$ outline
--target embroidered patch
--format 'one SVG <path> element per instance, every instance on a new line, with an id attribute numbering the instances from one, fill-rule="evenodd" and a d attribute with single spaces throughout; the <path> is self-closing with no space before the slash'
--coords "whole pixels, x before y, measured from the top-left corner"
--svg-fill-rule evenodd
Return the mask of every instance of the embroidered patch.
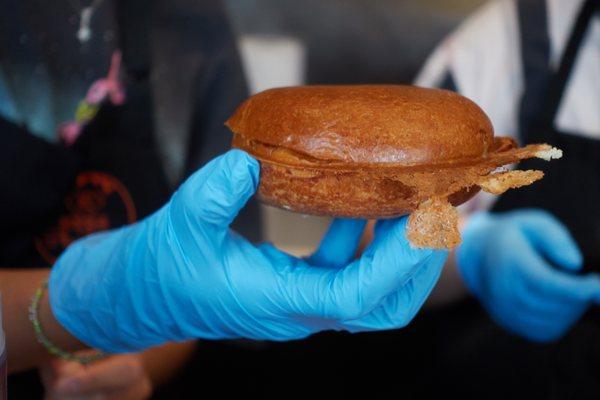
<path id="1" fill-rule="evenodd" d="M 50 265 L 54 263 L 56 259 L 67 246 L 77 239 L 95 232 L 106 230 L 135 222 L 138 218 L 133 200 L 127 188 L 116 178 L 106 173 L 85 171 L 77 175 L 74 189 L 66 196 L 64 213 L 59 218 L 56 224 L 35 239 L 35 246 L 42 258 Z"/>

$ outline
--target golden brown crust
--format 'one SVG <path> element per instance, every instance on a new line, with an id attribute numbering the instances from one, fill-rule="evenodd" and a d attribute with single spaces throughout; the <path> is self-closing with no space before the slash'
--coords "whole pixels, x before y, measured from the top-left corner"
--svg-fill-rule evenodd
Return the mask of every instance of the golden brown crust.
<path id="1" fill-rule="evenodd" d="M 226 124 L 233 132 L 246 140 L 290 150 L 296 153 L 313 159 L 351 163 L 393 163 L 403 165 L 426 164 L 476 158 L 486 155 L 493 142 L 493 128 L 487 116 L 475 103 L 456 93 L 443 90 L 396 85 L 357 85 L 353 86 L 307 86 L 272 89 L 253 96 L 245 101 L 236 111 Z"/>
<path id="2" fill-rule="evenodd" d="M 424 202 L 410 215 L 407 226 L 407 237 L 413 246 L 421 248 L 448 249 L 458 246 L 461 242 L 461 237 L 458 228 L 458 212 L 447 200 L 439 198 L 433 198 Z"/>
<path id="3" fill-rule="evenodd" d="M 466 180 L 474 180 L 479 178 L 475 171 L 458 169 L 420 172 L 403 171 L 390 174 L 358 171 L 340 172 L 329 170 L 318 170 L 272 164 L 268 162 L 262 162 L 260 183 L 258 193 L 260 199 L 265 203 L 288 210 L 308 214 L 355 218 L 390 218 L 405 215 L 415 210 L 421 203 L 434 196 L 449 198 L 453 205 L 460 205 L 479 191 L 477 186 L 465 184 Z"/>
<path id="4" fill-rule="evenodd" d="M 401 86 L 322 86 L 275 89 L 253 96 L 240 107 L 226 124 L 234 131 L 233 146 L 247 151 L 261 162 L 261 175 L 258 196 L 265 203 L 292 211 L 308 214 L 356 218 L 391 218 L 411 213 L 408 232 L 410 242 L 419 247 L 452 248 L 460 243 L 455 206 L 464 203 L 482 188 L 494 193 L 529 184 L 542 177 L 540 171 L 497 171 L 499 167 L 533 157 L 548 159 L 560 157 L 560 151 L 547 145 L 530 145 L 519 149 L 511 138 L 494 137 L 489 120 L 475 104 L 459 95 L 444 91 Z"/>
<path id="5" fill-rule="evenodd" d="M 483 177 L 481 181 L 478 184 L 482 190 L 492 194 L 498 195 L 503 193 L 507 190 L 529 185 L 538 180 L 542 179 L 544 175 L 543 171 L 535 170 L 514 170 L 490 175 Z"/>

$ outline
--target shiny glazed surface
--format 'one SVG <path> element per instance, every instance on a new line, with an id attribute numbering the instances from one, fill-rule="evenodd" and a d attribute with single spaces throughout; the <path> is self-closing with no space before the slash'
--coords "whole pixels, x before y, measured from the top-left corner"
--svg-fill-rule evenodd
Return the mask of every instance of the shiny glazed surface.
<path id="1" fill-rule="evenodd" d="M 361 85 L 341 86 L 306 86 L 271 89 L 250 97 L 236 111 L 226 124 L 235 133 L 247 139 L 289 150 L 314 159 L 352 163 L 366 163 L 410 165 L 469 159 L 485 156 L 493 143 L 493 130 L 490 120 L 476 104 L 464 97 L 450 91 L 398 85 Z"/>

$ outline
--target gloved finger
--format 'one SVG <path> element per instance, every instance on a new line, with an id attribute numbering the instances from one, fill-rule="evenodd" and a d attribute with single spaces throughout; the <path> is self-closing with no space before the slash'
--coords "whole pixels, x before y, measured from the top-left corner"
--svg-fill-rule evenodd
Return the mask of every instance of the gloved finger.
<path id="1" fill-rule="evenodd" d="M 387 231 L 397 223 L 402 220 L 406 218 L 407 220 L 407 216 L 402 218 L 386 219 L 376 221 L 374 229 L 374 236 L 375 238 L 386 234 Z"/>
<path id="2" fill-rule="evenodd" d="M 411 308 L 409 312 L 409 319 L 406 323 L 413 319 L 416 314 L 420 310 L 433 289 L 439 280 L 443 268 L 448 256 L 448 251 L 444 250 L 438 250 L 433 255 L 423 268 L 419 269 L 415 274 L 412 280 L 414 289 L 411 301 Z"/>
<path id="3" fill-rule="evenodd" d="M 176 192 L 172 203 L 176 211 L 173 217 L 177 218 L 177 212 L 192 214 L 190 220 L 196 221 L 201 225 L 205 225 L 222 232 L 226 231 L 241 209 L 255 192 L 259 181 L 259 162 L 241 150 L 234 149 L 214 159 L 190 177 Z"/>
<path id="4" fill-rule="evenodd" d="M 571 270 L 579 270 L 582 268 L 583 258 L 579 248 L 569 231 L 563 224 L 550 214 L 544 211 L 539 210 L 529 211 L 520 211 L 520 225 L 527 236 L 532 242 L 534 247 L 552 262 L 561 267 Z"/>
<path id="5" fill-rule="evenodd" d="M 390 295 L 383 301 L 381 305 L 368 314 L 358 319 L 349 321 L 343 321 L 338 327 L 353 332 L 386 329 L 396 329 L 406 326 L 414 317 L 420 309 L 433 288 L 437 282 L 446 259 L 445 252 L 436 252 L 426 259 L 405 286 Z"/>
<path id="6" fill-rule="evenodd" d="M 527 295 L 522 295 L 515 298 L 514 314 L 533 316 L 556 324 L 560 324 L 573 318 L 583 314 L 587 308 L 589 304 L 579 302 L 565 301 L 561 299 L 553 298 L 541 298 L 531 293 Z"/>
<path id="7" fill-rule="evenodd" d="M 579 276 L 575 276 L 553 272 L 547 273 L 543 284 L 535 286 L 532 290 L 542 296 L 555 296 L 560 301 L 567 302 L 569 301 L 587 304 L 593 301 L 600 296 L 600 278 L 596 273 Z M 547 277 L 553 277 L 550 279 Z"/>
<path id="8" fill-rule="evenodd" d="M 503 301 L 506 302 L 507 297 L 512 303 L 512 313 L 529 313 L 537 315 L 561 315 L 568 312 L 575 307 L 579 307 L 582 303 L 576 300 L 559 298 L 555 296 L 550 296 L 542 295 L 536 290 L 536 286 L 540 284 L 539 280 L 535 279 L 521 278 L 518 274 L 509 281 L 510 288 L 504 290 Z"/>
<path id="9" fill-rule="evenodd" d="M 433 255 L 446 252 L 429 249 L 420 249 L 412 247 L 406 237 L 407 216 L 399 219 L 380 221 L 377 224 L 374 240 L 367 248 L 360 259 L 364 265 L 360 271 L 355 263 L 354 271 L 350 268 L 343 272 L 350 274 L 354 273 L 360 277 L 356 280 L 365 283 L 370 283 L 363 292 L 363 299 L 365 303 L 374 307 L 390 294 L 400 289 L 429 258 Z"/>
<path id="10" fill-rule="evenodd" d="M 538 254 L 533 251 L 522 253 L 518 261 L 522 268 L 526 278 L 529 280 L 531 289 L 540 296 L 545 297 L 555 297 L 559 299 L 586 302 L 592 301 L 596 296 L 600 296 L 600 279 L 597 274 L 590 274 L 582 276 L 569 274 L 553 268 Z"/>
<path id="11" fill-rule="evenodd" d="M 314 316 L 339 320 L 357 319 L 371 311 L 380 304 L 383 299 L 403 286 L 412 276 L 418 267 L 435 251 L 428 249 L 413 249 L 406 238 L 406 217 L 391 224 L 376 237 L 360 258 L 344 268 L 337 270 L 325 268 L 316 268 L 308 266 L 296 268 L 289 273 L 285 287 L 292 291 L 287 298 L 294 299 L 295 310 Z"/>
<path id="12" fill-rule="evenodd" d="M 353 259 L 355 255 L 366 225 L 367 221 L 358 219 L 335 219 L 330 225 L 318 248 L 307 260 L 310 264 L 326 267 L 335 268 L 340 268 L 347 265 Z"/>
<path id="13" fill-rule="evenodd" d="M 520 324 L 516 324 L 514 320 L 509 324 L 504 324 L 497 321 L 499 325 L 508 331 L 521 337 L 529 341 L 540 343 L 546 343 L 558 340 L 565 335 L 569 328 L 564 326 L 558 326 L 547 323 L 529 322 Z"/>
<path id="14" fill-rule="evenodd" d="M 550 319 L 543 318 L 533 315 L 524 313 L 518 314 L 506 321 L 501 318 L 495 319 L 497 323 L 506 329 L 523 337 L 531 341 L 543 343 L 558 340 L 566 334 L 580 316 L 571 316 L 559 321 Z"/>
<path id="15" fill-rule="evenodd" d="M 509 300 L 507 304 L 499 304 L 495 302 L 484 303 L 484 306 L 495 323 L 511 333 L 515 334 L 530 340 L 540 341 L 539 336 L 543 335 L 544 332 L 557 329 L 549 321 L 536 315 L 523 312 L 517 312 L 507 313 L 506 309 L 518 310 L 517 304 Z"/>
<path id="16" fill-rule="evenodd" d="M 565 301 L 574 301 L 585 302 L 589 301 L 594 294 L 600 290 L 600 281 L 589 280 L 582 276 L 575 275 L 553 268 L 537 249 L 527 242 L 523 242 L 517 249 L 512 249 L 516 256 L 513 261 L 513 268 L 519 272 L 519 279 L 515 280 L 522 283 L 526 286 L 526 290 L 542 298 L 559 298 Z"/>

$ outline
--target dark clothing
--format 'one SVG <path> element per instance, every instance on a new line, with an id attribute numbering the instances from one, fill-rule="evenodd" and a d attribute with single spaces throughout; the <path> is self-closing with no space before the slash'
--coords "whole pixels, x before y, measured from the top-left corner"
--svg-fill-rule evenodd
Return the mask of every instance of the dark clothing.
<path id="1" fill-rule="evenodd" d="M 545 174 L 544 179 L 534 185 L 504 193 L 494 207 L 494 211 L 504 211 L 519 208 L 532 207 L 545 209 L 554 215 L 567 226 L 584 254 L 585 269 L 600 271 L 600 140 L 589 138 L 576 132 L 560 132 L 555 127 L 555 119 L 585 34 L 595 13 L 599 12 L 600 0 L 588 0 L 583 5 L 565 50 L 561 64 L 556 72 L 551 71 L 550 66 L 548 40 L 531 43 L 541 25 L 534 25 L 528 21 L 529 1 L 522 2 L 520 6 L 521 12 L 522 58 L 524 66 L 525 88 L 520 107 L 520 136 L 524 144 L 535 143 L 549 143 L 563 150 L 564 156 L 559 162 L 549 163 L 536 159 L 526 160 L 519 164 L 519 169 L 542 169 Z M 542 9 L 540 13 L 545 20 L 545 14 Z"/>
<path id="2" fill-rule="evenodd" d="M 73 240 L 95 231 L 110 229 L 134 222 L 152 213 L 167 201 L 177 182 L 229 148 L 230 134 L 222 124 L 246 95 L 246 88 L 234 40 L 220 2 L 183 0 L 167 1 L 124 0 L 108 4 L 114 13 L 105 15 L 106 20 L 114 21 L 118 30 L 117 45 L 123 52 L 123 74 L 127 98 L 124 105 L 104 104 L 72 147 L 50 142 L 30 133 L 26 125 L 20 126 L 0 117 L 0 185 L 3 189 L 0 199 L 0 268 L 18 268 L 49 267 L 64 248 Z M 7 76 L 20 78 L 33 68 L 29 63 L 45 63 L 52 84 L 61 83 L 64 72 L 59 67 L 64 64 L 78 65 L 80 61 L 70 47 L 55 46 L 50 55 L 40 51 L 39 45 L 15 49 L 13 45 L 26 31 L 30 34 L 37 20 L 56 27 L 56 21 L 46 21 L 35 9 L 36 1 L 2 0 L 0 10 L 12 10 L 15 14 L 1 13 L 0 29 L 4 35 L 0 43 L 0 64 L 8 71 Z M 11 376 L 9 380 L 9 398 L 22 400 L 43 398 L 35 372 Z M 260 238 L 260 222 L 256 202 L 250 202 L 233 227 L 254 242 Z M 171 60 L 179 68 L 192 68 L 178 74 L 190 78 L 184 84 L 189 88 L 171 105 L 169 94 L 163 95 L 160 84 L 178 72 L 170 66 Z M 186 151 L 174 155 L 184 159 L 183 170 L 171 175 L 179 178 L 167 180 L 168 159 L 162 150 L 174 141 L 180 141 L 175 147 Z M 178 130 L 157 129 L 157 112 L 177 125 Z M 171 121 L 173 107 L 189 107 L 186 121 Z M 75 40 L 75 33 L 60 32 L 66 42 Z M 108 58 L 97 61 L 107 70 Z M 173 41 L 174 45 L 167 49 L 163 41 Z M 17 74 L 11 74 L 19 64 L 23 67 Z M 65 31 L 76 29 L 66 25 Z M 57 68 L 57 77 L 51 74 Z"/>

